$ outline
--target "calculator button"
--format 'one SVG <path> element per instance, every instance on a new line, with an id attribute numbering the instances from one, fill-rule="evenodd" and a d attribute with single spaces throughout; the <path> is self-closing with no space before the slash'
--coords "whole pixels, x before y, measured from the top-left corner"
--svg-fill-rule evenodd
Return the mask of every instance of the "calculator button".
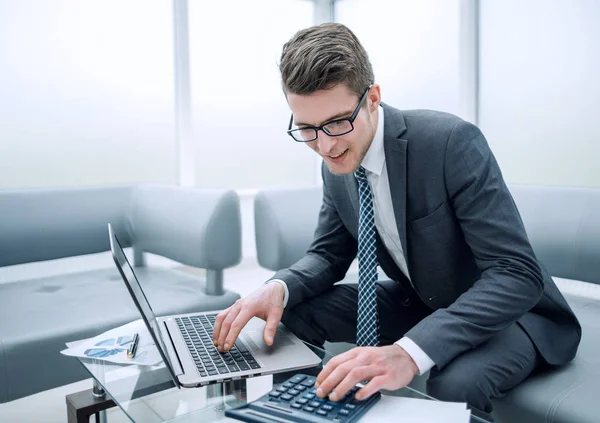
<path id="1" fill-rule="evenodd" d="M 317 391 L 313 388 L 307 391 L 307 392 L 311 394 L 317 393 L 315 392 Z"/>
<path id="2" fill-rule="evenodd" d="M 294 388 L 299 391 L 303 391 L 307 388 L 305 386 L 301 385 L 296 385 Z"/>
<path id="3" fill-rule="evenodd" d="M 340 409 L 342 410 L 339 410 L 339 415 L 346 416 L 348 416 L 350 414 L 349 410 L 344 409 Z"/>
<path id="4" fill-rule="evenodd" d="M 308 401 L 308 400 L 304 398 L 301 398 L 296 401 L 300 404 L 304 404 L 303 405 L 307 403 Z"/>
<path id="5" fill-rule="evenodd" d="M 318 410 L 317 413 L 318 414 L 322 416 L 327 416 L 328 412 L 327 414 L 327 411 L 322 410 Z"/>
<path id="6" fill-rule="evenodd" d="M 346 408 L 352 410 L 356 408 L 356 405 L 352 404 L 346 404 Z"/>
<path id="7" fill-rule="evenodd" d="M 277 391 L 284 393 L 288 391 L 288 388 L 281 386 L 277 388 Z"/>
<path id="8" fill-rule="evenodd" d="M 309 406 L 306 406 L 302 409 L 305 411 L 310 412 L 314 412 L 315 409 L 314 408 Z"/>
<path id="9" fill-rule="evenodd" d="M 294 383 L 287 381 L 289 382 L 285 382 L 282 386 L 289 389 L 290 388 L 294 387 L 295 385 L 295 383 Z"/>
<path id="10" fill-rule="evenodd" d="M 308 393 L 304 395 L 304 398 L 308 399 L 312 399 L 315 398 L 315 394 L 311 393 Z"/>
<path id="11" fill-rule="evenodd" d="M 302 404 L 297 403 L 294 403 L 290 404 L 291 407 L 297 409 L 298 409 L 302 408 Z"/>
<path id="12" fill-rule="evenodd" d="M 308 377 L 310 378 L 306 378 L 303 382 L 302 380 L 301 384 L 308 387 L 310 386 L 314 386 L 315 382 L 315 378 L 313 377 Z"/>
<path id="13" fill-rule="evenodd" d="M 269 393 L 269 396 L 275 398 L 279 397 L 281 394 L 282 393 L 275 391 L 273 391 Z"/>
<path id="14" fill-rule="evenodd" d="M 330 411 L 333 409 L 333 406 L 329 405 L 330 404 L 326 404 L 321 407 L 323 410 Z"/>
<path id="15" fill-rule="evenodd" d="M 294 398 L 293 397 L 293 396 L 288 394 L 283 394 L 282 396 L 281 394 L 281 399 L 286 400 L 284 401 L 288 401 Z"/>
<path id="16" fill-rule="evenodd" d="M 306 376 L 302 375 L 298 375 L 294 377 L 289 381 L 292 383 L 299 383 L 306 379 Z"/>
<path id="17" fill-rule="evenodd" d="M 315 401 L 311 401 L 308 405 L 312 407 L 318 408 L 321 404 L 320 403 Z"/>
<path id="18" fill-rule="evenodd" d="M 357 392 L 360 388 L 361 387 L 356 386 L 355 387 L 351 389 L 352 394 L 353 393 Z"/>
<path id="19" fill-rule="evenodd" d="M 287 392 L 291 395 L 297 395 L 301 392 L 295 389 L 291 389 Z"/>

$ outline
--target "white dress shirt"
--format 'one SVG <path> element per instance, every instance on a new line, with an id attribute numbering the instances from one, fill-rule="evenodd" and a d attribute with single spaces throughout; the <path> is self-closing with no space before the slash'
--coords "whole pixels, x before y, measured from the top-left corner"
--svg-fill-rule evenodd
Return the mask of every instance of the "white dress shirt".
<path id="1" fill-rule="evenodd" d="M 395 219 L 387 170 L 385 165 L 386 161 L 384 149 L 384 116 L 382 108 L 378 108 L 378 123 L 375 136 L 361 164 L 365 169 L 373 197 L 375 224 L 380 237 L 397 266 L 410 281 L 410 277 L 400 239 Z M 435 364 L 427 354 L 413 341 L 409 337 L 404 337 L 395 343 L 404 349 L 416 363 L 419 370 L 419 374 L 423 374 L 430 370 Z M 287 304 L 290 293 L 284 281 L 275 279 L 267 282 L 278 282 L 282 284 L 285 290 L 284 301 L 284 308 Z"/>

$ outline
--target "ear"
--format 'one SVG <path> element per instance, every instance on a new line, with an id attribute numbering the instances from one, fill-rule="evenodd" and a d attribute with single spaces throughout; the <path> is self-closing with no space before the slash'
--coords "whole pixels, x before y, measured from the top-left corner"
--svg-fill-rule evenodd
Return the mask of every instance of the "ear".
<path id="1" fill-rule="evenodd" d="M 381 93 L 379 84 L 375 83 L 371 88 L 369 91 L 367 100 L 368 104 L 369 111 L 372 113 L 377 109 L 381 102 Z"/>

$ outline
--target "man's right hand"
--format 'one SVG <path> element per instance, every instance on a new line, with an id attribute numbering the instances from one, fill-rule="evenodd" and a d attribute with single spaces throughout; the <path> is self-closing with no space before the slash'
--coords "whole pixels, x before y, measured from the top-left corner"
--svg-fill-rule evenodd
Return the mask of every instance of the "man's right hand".
<path id="1" fill-rule="evenodd" d="M 277 282 L 272 282 L 263 286 L 246 297 L 237 300 L 235 304 L 218 314 L 215 323 L 213 333 L 213 339 L 214 345 L 218 347 L 219 351 L 229 351 L 233 346 L 241 331 L 251 318 L 255 316 L 267 322 L 263 334 L 264 341 L 269 346 L 273 344 L 277 326 L 281 319 L 284 308 L 284 297 L 285 291 L 283 286 Z"/>

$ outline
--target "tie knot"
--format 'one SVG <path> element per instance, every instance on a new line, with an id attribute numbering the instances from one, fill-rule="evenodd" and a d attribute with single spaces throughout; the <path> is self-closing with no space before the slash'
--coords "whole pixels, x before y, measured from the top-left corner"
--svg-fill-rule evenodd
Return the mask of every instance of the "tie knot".
<path id="1" fill-rule="evenodd" d="M 366 171 L 364 167 L 360 166 L 354 173 L 356 178 L 361 181 L 366 180 Z"/>

